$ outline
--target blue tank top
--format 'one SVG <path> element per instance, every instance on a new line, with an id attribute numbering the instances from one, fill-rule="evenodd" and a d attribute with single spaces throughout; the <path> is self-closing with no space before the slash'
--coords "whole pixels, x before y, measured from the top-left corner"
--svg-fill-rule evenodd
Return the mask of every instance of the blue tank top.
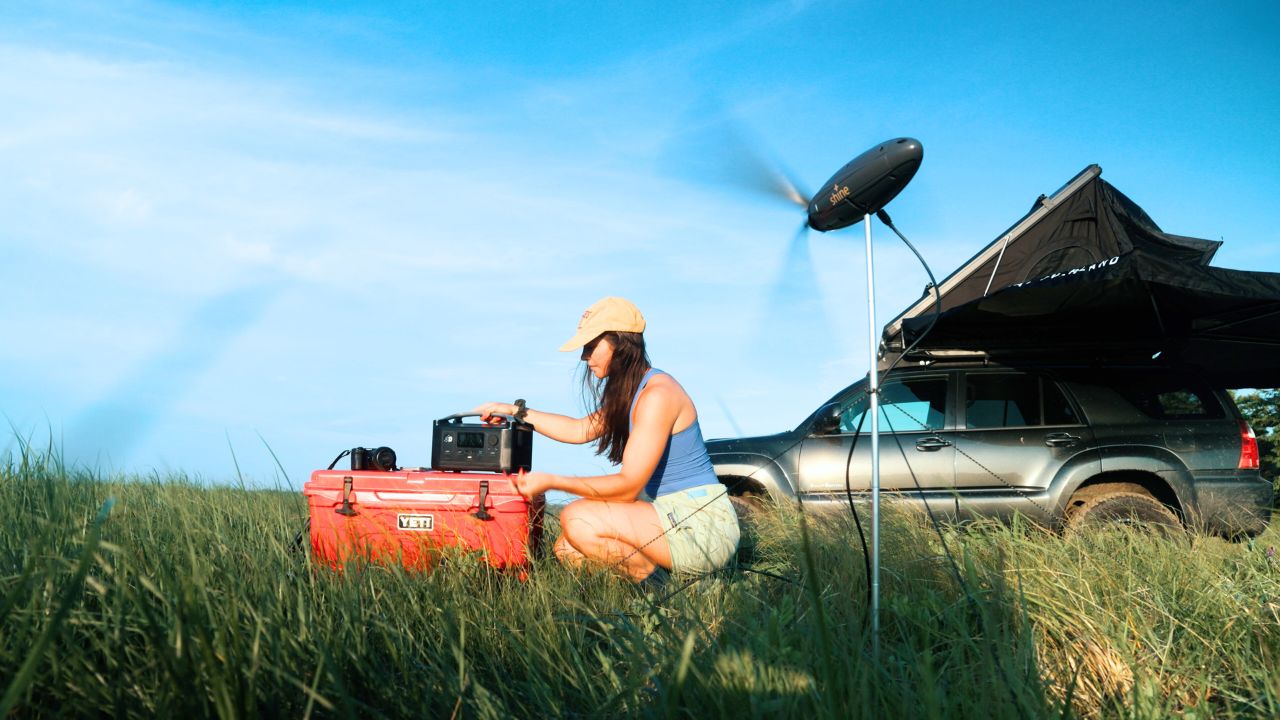
<path id="1" fill-rule="evenodd" d="M 700 486 L 719 482 L 708 455 L 698 420 L 689 427 L 670 436 L 663 454 L 645 487 L 646 494 L 651 498 Z M 643 378 L 632 401 L 629 412 L 629 428 L 634 427 L 631 419 L 639 396 L 651 378 L 662 371 L 655 368 L 649 370 Z"/>

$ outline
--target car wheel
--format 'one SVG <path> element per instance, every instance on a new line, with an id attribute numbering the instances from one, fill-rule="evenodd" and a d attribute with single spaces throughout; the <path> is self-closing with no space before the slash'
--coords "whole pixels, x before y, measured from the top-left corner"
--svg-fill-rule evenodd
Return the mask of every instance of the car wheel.
<path id="1" fill-rule="evenodd" d="M 740 532 L 738 549 L 736 559 L 739 564 L 748 566 L 754 563 L 758 559 L 756 554 L 759 529 L 759 523 L 762 518 L 767 500 L 767 496 L 751 492 L 746 492 L 737 494 L 731 494 L 729 497 L 737 517 Z"/>
<path id="2" fill-rule="evenodd" d="M 765 500 L 764 496 L 754 493 L 746 492 L 748 493 L 732 494 L 729 496 L 740 523 L 744 523 L 753 521 L 756 514 L 762 510 L 764 505 Z"/>
<path id="3" fill-rule="evenodd" d="M 1091 527 L 1119 524 L 1154 530 L 1166 535 L 1183 529 L 1182 523 L 1172 510 L 1151 496 L 1144 493 L 1127 490 L 1118 490 L 1098 493 L 1086 497 L 1083 502 L 1070 508 L 1066 517 L 1066 527 L 1068 531 L 1079 531 Z"/>

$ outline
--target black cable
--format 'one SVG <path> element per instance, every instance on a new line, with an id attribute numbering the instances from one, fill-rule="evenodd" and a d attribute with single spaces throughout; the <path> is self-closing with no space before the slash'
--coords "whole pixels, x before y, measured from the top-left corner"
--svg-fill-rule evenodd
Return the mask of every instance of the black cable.
<path id="1" fill-rule="evenodd" d="M 675 590 L 669 593 L 660 599 L 653 602 L 653 606 L 661 605 L 690 587 L 694 584 L 712 575 L 710 573 L 696 576 L 688 580 Z"/>
<path id="2" fill-rule="evenodd" d="M 850 474 L 850 467 L 867 411 L 864 411 L 860 417 L 851 441 L 845 467 L 845 488 L 847 501 L 857 529 L 863 554 L 866 583 L 866 601 L 868 609 L 872 603 L 872 574 L 869 549 L 852 494 Z"/>
<path id="3" fill-rule="evenodd" d="M 295 536 L 292 542 L 291 547 L 292 552 L 299 553 L 306 553 L 306 548 L 304 542 L 307 535 L 309 535 L 311 524 L 311 519 L 309 516 L 305 521 L 301 530 Z"/>
<path id="4" fill-rule="evenodd" d="M 659 539 L 664 537 L 677 526 L 697 514 L 717 500 L 729 494 L 729 487 L 725 485 L 723 490 L 720 494 L 715 496 L 675 523 L 671 528 L 660 533 L 646 542 L 638 546 L 632 551 L 611 565 L 612 569 L 621 567 L 625 562 L 639 553 L 646 547 Z M 754 476 L 807 439 L 809 436 L 803 435 L 768 459 L 766 463 L 762 464 L 742 480 L 752 480 Z M 803 515 L 803 501 L 797 496 L 800 511 Z M 677 593 L 693 584 L 691 581 L 679 589 Z M 696 580 L 709 576 L 708 574 L 694 579 Z M 799 465 L 799 457 L 796 464 Z"/>
<path id="5" fill-rule="evenodd" d="M 908 470 L 933 528 L 938 536 L 952 573 L 972 609 L 985 624 L 985 616 L 959 570 L 956 561 L 938 521 L 929 504 L 927 499 L 902 445 L 901 439 L 897 434 L 887 413 L 885 420 Z M 989 632 L 987 647 L 998 670 L 1014 705 L 1019 711 L 1023 709 L 1004 666 L 996 651 Z"/>
<path id="6" fill-rule="evenodd" d="M 864 411 L 851 441 L 845 469 L 845 482 L 846 498 L 857 529 L 863 556 L 865 574 L 867 581 L 866 591 L 868 608 L 871 604 L 872 578 L 870 554 L 865 535 L 852 495 L 850 475 L 850 465 L 866 415 Z M 876 216 L 894 231 L 911 249 L 924 267 L 929 277 L 936 296 L 934 317 L 929 326 L 903 354 L 914 348 L 933 327 L 940 311 L 941 299 L 931 270 L 918 251 L 893 225 L 891 219 L 885 211 L 879 210 Z M 664 531 L 631 552 L 615 563 L 613 567 L 618 567 L 661 537 L 665 537 L 669 531 Z M 808 436 L 802 436 L 769 459 L 769 463 L 772 463 L 804 441 Z M 716 496 L 679 521 L 683 522 L 720 498 Z M 744 479 L 749 481 L 769 464 L 762 465 Z M 880 377 L 882 378 L 895 367 L 902 356 L 901 354 Z M 674 593 L 666 597 L 663 601 L 692 585 L 692 582 L 686 584 Z M 803 501 L 798 499 L 801 512 L 803 514 Z M 868 372 L 875 371 L 873 366 Z"/>
<path id="7" fill-rule="evenodd" d="M 908 470 L 933 528 L 939 539 L 949 566 L 955 579 L 973 610 L 980 618 L 984 618 L 978 603 L 961 574 L 944 534 L 910 462 L 901 441 L 887 412 L 885 420 Z M 886 212 L 882 209 L 877 212 L 877 217 L 896 234 L 912 250 L 930 278 L 931 287 L 935 294 L 935 309 L 930 323 L 922 333 L 895 358 L 881 375 L 882 379 L 927 336 L 936 324 L 941 308 L 940 292 L 930 268 L 920 253 L 896 227 Z M 1023 709 L 1004 666 L 1001 662 L 989 637 L 986 644 L 1014 705 L 1019 711 Z"/>
<path id="8" fill-rule="evenodd" d="M 800 585 L 793 579 L 777 574 L 771 572 L 748 566 L 740 566 L 738 569 L 744 572 L 757 574 L 768 577 L 794 585 Z"/>
<path id="9" fill-rule="evenodd" d="M 664 531 L 643 544 L 636 547 L 633 551 L 614 563 L 612 567 L 617 568 L 640 552 L 646 547 L 659 539 L 664 537 L 677 526 L 704 509 L 717 500 L 729 494 L 729 489 L 726 485 L 722 492 L 712 498 L 672 525 L 670 529 Z M 655 606 L 663 603 L 701 580 L 712 576 L 712 572 L 697 576 L 685 583 L 675 591 L 654 602 Z M 794 580 L 744 566 L 739 569 L 776 578 L 797 585 Z M 801 443 L 808 436 L 803 436 L 768 460 L 771 463 Z M 762 465 L 744 479 L 749 480 L 753 478 L 755 474 L 763 470 L 766 465 Z M 799 501 L 800 510 L 803 515 L 803 502 Z"/>
<path id="10" fill-rule="evenodd" d="M 311 520 L 308 516 L 301 531 L 295 536 L 291 546 L 294 552 L 304 552 L 304 536 L 308 534 L 311 526 Z M 350 449 L 340 452 L 329 465 L 327 470 L 332 470 L 341 459 L 351 453 Z"/>
<path id="11" fill-rule="evenodd" d="M 920 344 L 923 339 L 932 331 L 938 320 L 941 312 L 941 298 L 940 291 L 930 267 L 916 247 L 897 229 L 889 215 L 884 209 L 879 209 L 876 214 L 878 219 L 893 231 L 915 255 L 923 267 L 930 280 L 930 287 L 933 291 L 935 296 L 934 310 L 929 324 L 922 333 L 895 358 L 881 376 L 882 380 L 905 357 Z"/>
<path id="12" fill-rule="evenodd" d="M 877 212 L 877 217 L 899 237 L 915 255 L 924 268 L 930 280 L 930 288 L 934 291 L 935 297 L 934 311 L 929 324 L 922 333 L 895 358 L 881 376 L 882 380 L 899 362 L 921 343 L 937 323 L 941 312 L 941 300 L 940 291 L 930 268 L 924 258 L 910 241 L 896 228 L 887 212 L 882 209 Z M 1052 512 L 1037 502 L 1021 489 L 1015 486 L 990 469 L 956 445 L 956 451 L 1014 492 L 1036 507 L 1047 516 L 1052 516 Z"/>

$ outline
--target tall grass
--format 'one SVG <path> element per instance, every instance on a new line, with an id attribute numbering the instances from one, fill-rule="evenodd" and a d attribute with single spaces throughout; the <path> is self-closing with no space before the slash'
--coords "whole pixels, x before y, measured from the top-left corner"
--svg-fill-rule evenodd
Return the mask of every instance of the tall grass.
<path id="1" fill-rule="evenodd" d="M 913 514 L 887 512 L 883 534 L 882 639 L 879 661 L 870 656 L 865 580 L 853 523 L 843 516 L 813 517 L 782 507 L 760 513 L 741 556 L 745 564 L 787 579 L 739 570 L 696 583 L 672 596 L 642 592 L 604 573 L 572 573 L 549 559 L 537 562 L 524 582 L 461 557 L 428 576 L 372 565 L 336 573 L 315 568 L 290 545 L 306 514 L 301 496 L 280 492 L 204 487 L 184 479 L 105 478 L 63 467 L 54 454 L 27 451 L 0 465 L 0 711 L 25 716 L 341 717 L 684 716 L 958 717 L 1171 716 L 1273 717 L 1280 714 L 1280 559 L 1266 554 L 1280 539 L 1275 528 L 1248 544 L 1189 537 L 1165 540 L 1122 529 L 1066 539 L 1023 526 L 977 525 L 943 531 L 957 564 L 954 572 L 933 529 Z"/>

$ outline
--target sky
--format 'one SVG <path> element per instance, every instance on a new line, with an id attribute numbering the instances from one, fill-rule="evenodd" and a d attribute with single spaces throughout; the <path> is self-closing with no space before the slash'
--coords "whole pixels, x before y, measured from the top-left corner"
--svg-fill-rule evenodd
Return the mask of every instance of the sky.
<path id="1" fill-rule="evenodd" d="M 390 445 L 405 466 L 429 465 L 432 420 L 493 400 L 524 398 L 537 410 L 582 414 L 577 354 L 558 352 L 586 306 L 606 294 L 628 297 L 646 313 L 649 355 L 689 390 L 708 438 L 783 431 L 868 370 L 866 261 L 861 228 L 807 237 L 789 251 L 803 212 L 745 186 L 752 157 L 766 159 L 812 189 L 854 156 L 888 138 L 914 136 L 925 146 L 921 171 L 887 210 L 942 279 L 1090 162 L 1169 232 L 1224 241 L 1215 266 L 1280 272 L 1280 234 L 1273 219 L 1280 190 L 1280 9 L 1274 2 L 1168 3 L 729 2 L 651 3 L 169 2 L 84 0 L 0 4 L 0 400 L 6 424 L 0 455 L 53 446 L 69 464 L 99 471 L 295 489 L 347 447 Z M 928 276 L 887 228 L 874 229 L 877 327 L 919 298 Z M 587 476 L 611 469 L 591 448 L 535 440 L 534 468 Z"/>

